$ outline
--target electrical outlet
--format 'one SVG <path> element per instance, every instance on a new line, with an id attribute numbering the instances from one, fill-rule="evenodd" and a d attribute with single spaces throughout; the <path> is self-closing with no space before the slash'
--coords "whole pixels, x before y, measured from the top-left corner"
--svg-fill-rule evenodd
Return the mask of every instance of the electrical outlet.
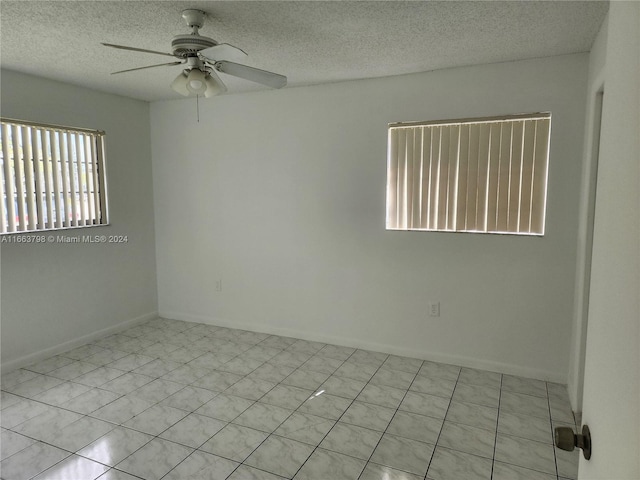
<path id="1" fill-rule="evenodd" d="M 222 290 L 222 280 L 220 279 L 215 282 L 215 291 L 217 292 L 221 292 Z"/>
<path id="2" fill-rule="evenodd" d="M 429 305 L 429 316 L 434 317 L 439 317 L 440 315 L 440 303 L 438 302 L 430 302 Z"/>

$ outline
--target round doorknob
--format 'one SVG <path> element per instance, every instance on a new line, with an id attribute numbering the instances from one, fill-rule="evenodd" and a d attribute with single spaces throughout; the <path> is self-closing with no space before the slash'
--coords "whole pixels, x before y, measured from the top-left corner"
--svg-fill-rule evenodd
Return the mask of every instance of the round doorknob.
<path id="1" fill-rule="evenodd" d="M 566 451 L 574 451 L 576 444 L 576 437 L 573 430 L 569 427 L 556 427 L 554 433 L 555 441 L 555 445 L 559 448 Z"/>
<path id="2" fill-rule="evenodd" d="M 575 434 L 571 428 L 567 427 L 556 427 L 554 431 L 554 437 L 555 445 L 562 450 L 573 451 L 576 446 L 582 449 L 585 459 L 589 460 L 591 456 L 592 446 L 590 431 L 588 426 L 584 425 L 582 428 L 582 434 Z"/>

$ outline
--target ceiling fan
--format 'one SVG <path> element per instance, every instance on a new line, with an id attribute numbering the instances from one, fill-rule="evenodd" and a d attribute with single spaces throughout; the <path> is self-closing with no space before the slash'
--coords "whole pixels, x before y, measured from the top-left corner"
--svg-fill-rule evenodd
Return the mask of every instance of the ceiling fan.
<path id="1" fill-rule="evenodd" d="M 215 72 L 219 72 L 241 78 L 273 88 L 283 88 L 287 82 L 286 76 L 244 65 L 236 62 L 245 59 L 248 55 L 241 49 L 226 43 L 220 44 L 211 38 L 199 35 L 199 29 L 203 26 L 206 14 L 203 10 L 187 9 L 182 12 L 182 16 L 192 30 L 191 34 L 177 35 L 172 40 L 172 53 L 167 53 L 144 49 L 106 43 L 101 43 L 105 46 L 120 49 L 175 57 L 180 60 L 167 63 L 153 65 L 112 72 L 118 74 L 138 70 L 164 66 L 185 65 L 184 69 L 170 85 L 173 90 L 185 96 L 203 95 L 208 98 L 226 91 L 226 86 Z"/>

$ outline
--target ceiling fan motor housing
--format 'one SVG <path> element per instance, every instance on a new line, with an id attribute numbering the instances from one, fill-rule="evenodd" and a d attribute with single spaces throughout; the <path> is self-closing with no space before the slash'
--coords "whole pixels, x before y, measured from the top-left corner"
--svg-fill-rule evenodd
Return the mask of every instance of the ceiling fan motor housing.
<path id="1" fill-rule="evenodd" d="M 198 51 L 217 45 L 218 43 L 214 40 L 208 37 L 201 36 L 199 35 L 187 34 L 185 35 L 178 35 L 174 37 L 171 44 L 173 54 L 178 57 L 183 58 L 196 55 Z"/>

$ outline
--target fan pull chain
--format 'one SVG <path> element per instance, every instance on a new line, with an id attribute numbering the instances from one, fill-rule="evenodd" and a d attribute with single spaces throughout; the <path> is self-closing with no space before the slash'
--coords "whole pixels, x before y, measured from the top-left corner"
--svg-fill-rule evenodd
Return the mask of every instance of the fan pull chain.
<path id="1" fill-rule="evenodd" d="M 199 95 L 196 95 L 196 101 L 197 119 L 197 123 L 201 122 L 200 121 L 199 112 Z"/>

